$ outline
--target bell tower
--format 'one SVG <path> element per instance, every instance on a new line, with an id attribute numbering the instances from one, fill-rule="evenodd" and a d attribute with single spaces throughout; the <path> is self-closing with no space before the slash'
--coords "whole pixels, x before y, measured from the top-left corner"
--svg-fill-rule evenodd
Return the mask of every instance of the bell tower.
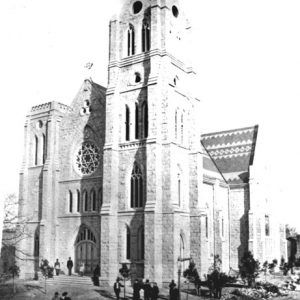
<path id="1" fill-rule="evenodd" d="M 123 262 L 127 263 L 135 277 L 149 278 L 159 283 L 166 282 L 175 277 L 177 270 L 177 260 L 180 255 L 189 255 L 189 158 L 189 154 L 200 147 L 200 134 L 195 121 L 198 116 L 199 102 L 191 93 L 195 74 L 189 64 L 188 57 L 190 27 L 178 0 L 126 0 L 119 15 L 112 18 L 110 22 L 110 40 L 109 51 L 108 84 L 106 96 L 106 136 L 104 149 L 103 204 L 101 212 L 101 274 L 102 282 L 113 283 Z"/>

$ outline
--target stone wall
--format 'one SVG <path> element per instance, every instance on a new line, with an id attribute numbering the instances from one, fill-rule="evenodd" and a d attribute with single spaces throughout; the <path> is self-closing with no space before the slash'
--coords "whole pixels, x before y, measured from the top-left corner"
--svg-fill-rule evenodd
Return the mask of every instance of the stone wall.
<path id="1" fill-rule="evenodd" d="M 247 185 L 239 187 L 230 187 L 229 206 L 229 213 L 230 243 L 230 266 L 237 271 L 240 260 L 245 252 L 248 251 L 249 230 L 248 223 L 249 199 L 249 194 Z"/>

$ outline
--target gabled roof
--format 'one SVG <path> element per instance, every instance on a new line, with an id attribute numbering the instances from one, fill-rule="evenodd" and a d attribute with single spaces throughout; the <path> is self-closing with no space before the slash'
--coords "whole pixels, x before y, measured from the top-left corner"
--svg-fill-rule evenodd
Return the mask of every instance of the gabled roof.
<path id="1" fill-rule="evenodd" d="M 227 178 L 226 174 L 239 174 L 244 176 L 239 176 L 240 181 L 244 182 L 248 180 L 247 174 L 249 170 L 249 166 L 253 164 L 257 136 L 258 130 L 258 126 L 252 126 L 243 128 L 225 131 L 211 133 L 202 135 L 201 140 L 203 146 L 213 161 L 217 169 Z"/>

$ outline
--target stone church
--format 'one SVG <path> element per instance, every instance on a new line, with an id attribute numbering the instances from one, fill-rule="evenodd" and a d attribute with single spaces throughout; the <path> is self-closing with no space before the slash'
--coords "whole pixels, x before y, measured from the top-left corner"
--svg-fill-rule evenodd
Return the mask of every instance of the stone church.
<path id="1" fill-rule="evenodd" d="M 30 237 L 21 243 L 26 259 L 20 263 L 22 273 L 29 278 L 37 269 L 40 259 L 44 258 L 53 263 L 58 257 L 65 271 L 68 257 L 73 259 L 76 273 L 80 263 L 84 262 L 88 274 L 99 264 L 101 271 L 100 280 L 102 284 L 112 284 L 117 276 L 122 263 L 128 263 L 133 278 L 147 278 L 162 285 L 177 277 L 178 258 L 192 258 L 201 274 L 206 274 L 216 254 L 221 257 L 223 271 L 228 272 L 230 268 L 237 269 L 240 260 L 245 251 L 250 250 L 261 260 L 265 259 L 268 249 L 279 249 L 281 245 L 273 239 L 272 216 L 261 210 L 259 214 L 253 205 L 250 170 L 253 166 L 258 126 L 237 129 L 206 134 L 201 131 L 201 103 L 194 93 L 197 80 L 190 61 L 189 44 L 191 29 L 178 0 L 125 0 L 120 14 L 111 19 L 107 87 L 100 86 L 90 79 L 86 79 L 70 106 L 55 102 L 46 103 L 33 107 L 27 117 L 25 128 L 24 156 L 20 178 L 19 214 L 28 218 Z"/>

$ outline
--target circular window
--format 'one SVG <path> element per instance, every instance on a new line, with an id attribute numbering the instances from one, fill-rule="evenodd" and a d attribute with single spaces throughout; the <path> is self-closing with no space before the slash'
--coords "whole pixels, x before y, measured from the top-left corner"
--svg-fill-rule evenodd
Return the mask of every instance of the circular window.
<path id="1" fill-rule="evenodd" d="M 141 81 L 141 77 L 140 73 L 136 72 L 135 75 L 135 83 L 140 83 Z"/>
<path id="2" fill-rule="evenodd" d="M 41 129 L 43 127 L 43 123 L 40 119 L 36 124 L 36 128 L 39 129 Z"/>
<path id="3" fill-rule="evenodd" d="M 87 142 L 82 144 L 78 151 L 76 155 L 76 167 L 79 172 L 83 175 L 90 175 L 95 172 L 99 165 L 100 161 L 100 152 L 97 146 L 90 142 Z"/>
<path id="4" fill-rule="evenodd" d="M 178 8 L 174 5 L 172 8 L 172 12 L 175 18 L 176 17 L 177 18 L 179 14 Z"/>
<path id="5" fill-rule="evenodd" d="M 142 9 L 143 5 L 141 1 L 136 1 L 133 5 L 133 13 L 135 14 L 139 13 Z"/>

